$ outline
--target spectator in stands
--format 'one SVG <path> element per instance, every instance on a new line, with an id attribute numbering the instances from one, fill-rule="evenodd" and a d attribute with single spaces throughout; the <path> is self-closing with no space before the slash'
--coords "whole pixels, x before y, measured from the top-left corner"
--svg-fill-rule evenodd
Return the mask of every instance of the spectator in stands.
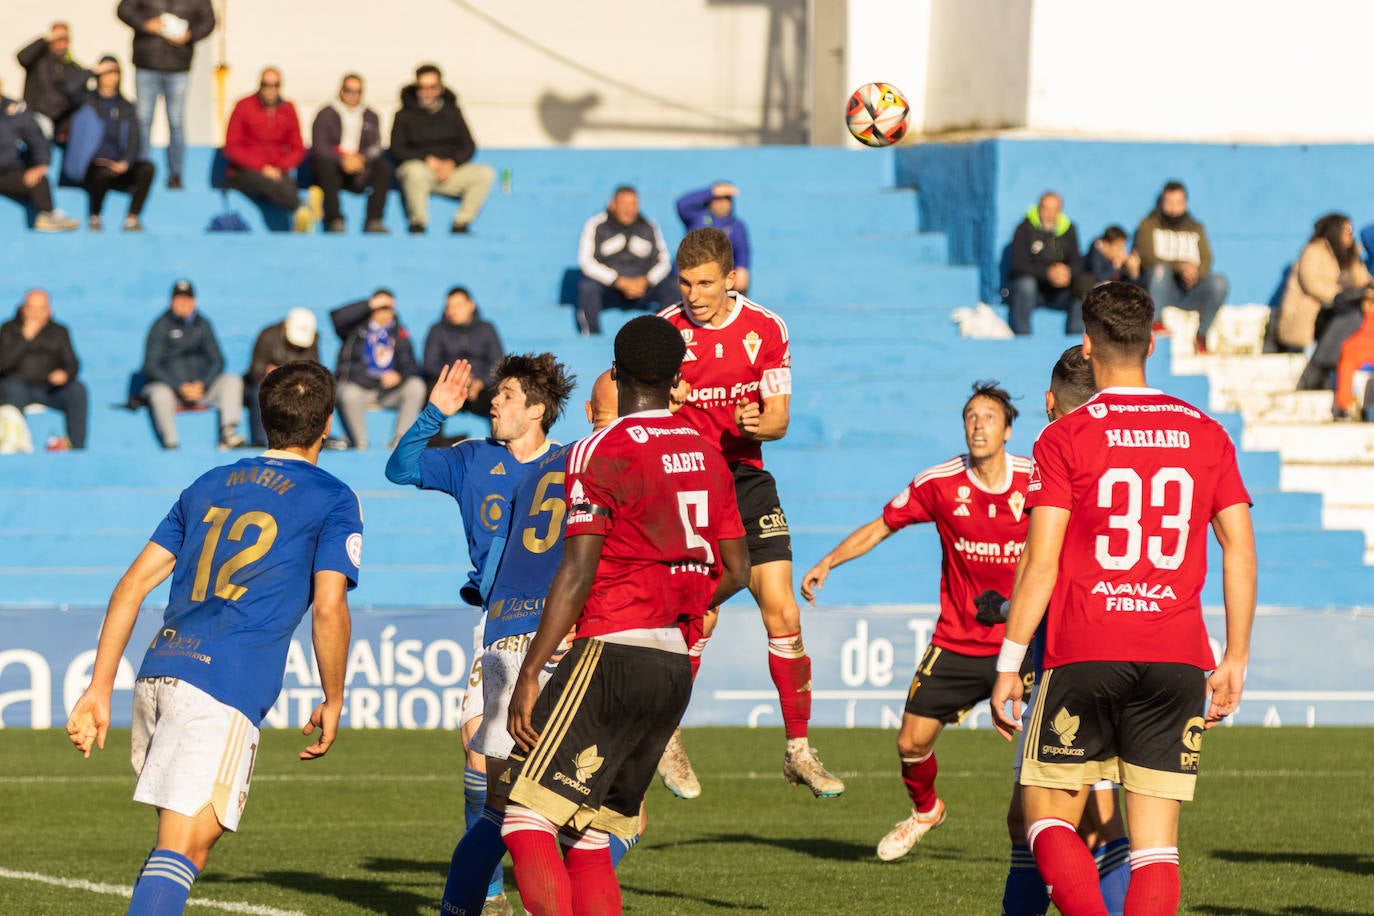
<path id="1" fill-rule="evenodd" d="M 267 441 L 258 400 L 259 388 L 267 375 L 280 366 L 296 362 L 320 362 L 317 338 L 317 322 L 314 314 L 308 309 L 298 307 L 290 310 L 283 321 L 267 326 L 260 331 L 252 350 L 249 367 L 244 376 L 245 400 L 249 418 L 250 441 L 253 446 L 266 447 Z"/>
<path id="2" fill-rule="evenodd" d="M 387 233 L 383 220 L 387 197 L 394 178 L 394 170 L 383 149 L 378 113 L 363 103 L 364 82 L 358 74 L 350 73 L 343 77 L 337 98 L 320 109 L 313 121 L 310 156 L 314 181 L 322 189 L 324 228 L 326 232 L 342 232 L 346 225 L 338 202 L 341 189 L 369 195 L 363 231 L 367 233 Z"/>
<path id="3" fill-rule="evenodd" d="M 111 189 L 130 192 L 130 204 L 122 226 L 125 231 L 141 231 L 140 215 L 155 175 L 155 165 L 141 158 L 138 144 L 140 132 L 134 106 L 120 94 L 120 66 L 113 56 L 104 56 L 92 71 L 97 87 L 86 93 L 80 106 L 71 119 L 70 138 L 63 161 L 63 176 L 69 182 L 84 187 L 88 194 L 88 229 L 99 232 L 103 227 L 101 214 L 105 196 Z"/>
<path id="4" fill-rule="evenodd" d="M 1315 222 L 1311 236 L 1289 272 L 1280 305 L 1275 339 L 1280 346 L 1292 352 L 1302 351 L 1319 338 L 1337 312 L 1346 311 L 1346 334 L 1352 332 L 1359 324 L 1361 291 L 1372 285 L 1371 274 L 1363 263 L 1351 221 L 1344 213 L 1328 213 Z"/>
<path id="5" fill-rule="evenodd" d="M 195 45 L 213 32 L 216 22 L 211 0 L 119 0 L 117 17 L 133 30 L 132 61 L 135 68 L 137 114 L 141 131 L 139 147 L 145 157 L 151 157 L 150 134 L 153 117 L 159 97 L 163 100 L 169 129 L 167 188 L 180 191 L 183 185 L 185 99 Z"/>
<path id="6" fill-rule="evenodd" d="M 1163 329 L 1158 319 L 1164 307 L 1171 306 L 1199 313 L 1199 324 L 1196 342 L 1197 353 L 1206 353 L 1205 338 L 1229 290 L 1229 282 L 1223 274 L 1212 272 L 1212 252 L 1204 226 L 1189 213 L 1187 190 L 1179 181 L 1169 181 L 1164 186 L 1154 209 L 1140 223 L 1135 232 L 1134 248 L 1139 257 L 1142 282 L 1153 300 L 1156 308 L 1156 329 Z"/>
<path id="7" fill-rule="evenodd" d="M 1008 297 L 1010 326 L 1016 335 L 1031 334 L 1031 316 L 1036 307 L 1052 308 L 1067 312 L 1065 330 L 1066 334 L 1081 334 L 1083 330 L 1081 314 L 1082 296 L 1073 283 L 1084 274 L 1076 228 L 1062 210 L 1062 197 L 1051 191 L 1043 194 L 1036 207 L 1031 208 L 1014 232 L 1010 247 L 1010 263 Z"/>
<path id="8" fill-rule="evenodd" d="M 631 186 L 619 186 L 606 209 L 592 217 L 584 225 L 578 246 L 578 264 L 581 271 L 576 316 L 578 327 L 583 335 L 601 334 L 600 314 L 603 308 L 610 305 L 648 310 L 673 304 L 680 299 L 668 252 L 659 225 L 640 214 L 638 192 Z"/>
<path id="9" fill-rule="evenodd" d="M 67 135 L 67 120 L 73 110 L 73 103 L 70 97 L 83 78 L 82 68 L 74 59 L 70 50 L 70 30 L 67 22 L 52 22 L 46 35 L 39 37 L 18 52 L 17 59 L 26 75 L 22 97 L 47 140 L 59 143 L 65 142 Z"/>
<path id="10" fill-rule="evenodd" d="M 461 410 L 482 417 L 489 417 L 493 393 L 489 386 L 493 370 L 505 354 L 496 327 L 479 316 L 477 306 L 466 287 L 455 286 L 447 293 L 444 311 L 437 322 L 428 330 L 424 348 L 423 372 L 428 386 L 432 387 L 445 367 L 460 359 L 468 360 L 472 368 L 467 397 Z"/>
<path id="11" fill-rule="evenodd" d="M 51 187 L 47 177 L 51 153 L 48 143 L 25 103 L 0 96 L 0 193 L 38 211 L 32 227 L 37 231 L 56 232 L 73 230 L 80 224 L 54 208 Z"/>
<path id="12" fill-rule="evenodd" d="M 301 204 L 298 186 L 292 173 L 306 156 L 295 106 L 281 97 L 282 79 L 279 69 L 268 67 L 261 72 L 258 91 L 237 101 L 227 125 L 224 152 L 229 165 L 228 180 L 230 185 L 252 197 L 259 198 L 284 211 L 294 211 L 294 227 L 297 232 L 309 231 L 314 221 L 310 206 Z"/>
<path id="13" fill-rule="evenodd" d="M 1084 274 L 1089 288 L 1100 283 L 1118 281 L 1133 282 L 1139 279 L 1140 261 L 1138 253 L 1128 249 L 1128 234 L 1120 225 L 1109 225 L 1090 246 L 1084 258 Z"/>
<path id="14" fill-rule="evenodd" d="M 495 178 L 494 170 L 488 165 L 471 162 L 476 150 L 475 143 L 453 92 L 443 85 L 440 70 L 430 63 L 416 69 L 416 81 L 402 90 L 400 111 L 395 115 L 391 139 L 391 154 L 398 164 L 397 173 L 408 214 L 410 233 L 424 234 L 428 223 L 428 197 L 433 193 L 463 201 L 451 224 L 451 232 L 464 234 L 481 211 Z"/>
<path id="15" fill-rule="evenodd" d="M 1361 302 L 1362 321 L 1360 327 L 1343 342 L 1340 351 L 1336 377 L 1333 415 L 1338 420 L 1351 420 L 1368 419 L 1369 412 L 1374 410 L 1374 377 L 1367 383 L 1362 398 L 1364 413 L 1363 417 L 1356 409 L 1356 401 L 1353 390 L 1355 373 L 1374 364 L 1374 295 L 1366 295 Z"/>
<path id="16" fill-rule="evenodd" d="M 87 389 L 77 378 L 79 363 L 67 328 L 53 321 L 49 294 L 44 290 L 35 288 L 27 292 L 14 318 L 0 326 L 0 403 L 8 403 L 22 410 L 27 405 L 36 403 L 62 411 L 65 419 L 67 444 L 72 449 L 84 449 L 86 445 L 88 410 Z"/>
<path id="17" fill-rule="evenodd" d="M 741 293 L 747 293 L 749 285 L 750 252 L 747 229 L 743 221 L 734 215 L 734 203 L 738 193 L 737 187 L 727 182 L 718 182 L 708 187 L 687 193 L 677 200 L 676 205 L 678 213 L 686 231 L 708 227 L 713 227 L 725 232 L 731 243 L 735 266 L 735 289 Z"/>
<path id="18" fill-rule="evenodd" d="M 370 405 L 397 410 L 392 446 L 414 422 L 425 402 L 426 387 L 407 331 L 397 318 L 394 293 L 385 288 L 375 291 L 370 298 L 345 305 L 331 312 L 331 320 L 341 342 L 336 373 L 339 382 L 337 400 L 347 435 L 354 448 L 364 450 L 369 447 L 364 413 Z"/>
<path id="19" fill-rule="evenodd" d="M 165 449 L 176 449 L 180 443 L 174 414 L 180 408 L 218 407 L 220 427 L 219 444 L 221 449 L 239 448 L 247 444 L 238 430 L 243 406 L 243 382 L 241 376 L 225 372 L 221 349 L 209 320 L 198 312 L 194 288 L 189 280 L 181 279 L 174 284 L 169 308 L 155 320 L 147 336 L 142 373 L 144 381 L 141 396 L 148 404 L 159 441 Z"/>

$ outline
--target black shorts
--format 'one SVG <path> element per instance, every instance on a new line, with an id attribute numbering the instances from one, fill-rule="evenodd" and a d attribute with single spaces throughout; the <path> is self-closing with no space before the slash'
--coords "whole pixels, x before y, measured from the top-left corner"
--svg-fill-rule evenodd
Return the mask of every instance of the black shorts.
<path id="1" fill-rule="evenodd" d="M 933 719 L 948 724 L 960 724 L 975 704 L 990 698 L 996 678 L 996 655 L 982 657 L 968 656 L 930 644 L 923 654 L 909 688 L 905 709 L 908 714 Z M 1028 691 L 1033 681 L 1033 665 L 1029 653 L 1021 671 Z"/>
<path id="2" fill-rule="evenodd" d="M 592 827 L 629 839 L 639 832 L 639 808 L 664 750 L 687 707 L 691 691 L 691 668 L 687 655 L 587 638 L 576 640 L 535 703 L 531 723 L 541 737 L 528 754 L 518 747 L 510 755 L 511 768 L 507 775 L 513 784 L 510 800 L 533 810 L 558 825 L 580 830 Z"/>
<path id="3" fill-rule="evenodd" d="M 751 564 L 756 566 L 768 562 L 792 560 L 791 538 L 785 514 L 781 507 L 774 478 L 768 471 L 741 463 L 731 464 L 739 510 L 745 531 Z"/>
<path id="4" fill-rule="evenodd" d="M 1193 665 L 1169 663 L 1083 662 L 1046 670 L 1038 684 L 1021 764 L 1021 785 L 1076 789 L 1107 778 L 1138 794 L 1187 801 L 1193 796 L 1204 728 L 1205 673 Z"/>

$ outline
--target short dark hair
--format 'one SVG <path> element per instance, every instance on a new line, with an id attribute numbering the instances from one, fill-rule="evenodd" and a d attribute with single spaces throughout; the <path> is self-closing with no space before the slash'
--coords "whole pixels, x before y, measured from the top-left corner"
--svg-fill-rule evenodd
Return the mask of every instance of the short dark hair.
<path id="1" fill-rule="evenodd" d="M 614 358 L 617 374 L 647 388 L 664 389 L 670 386 L 680 369 L 686 348 L 679 330 L 666 320 L 655 315 L 641 315 L 626 323 L 616 335 L 614 343 Z"/>
<path id="2" fill-rule="evenodd" d="M 996 402 L 1001 406 L 1007 428 L 1011 427 L 1019 412 L 1013 404 L 1011 395 L 995 380 L 979 380 L 972 383 L 972 392 L 965 404 L 962 411 L 966 411 L 972 402 L 979 397 L 987 398 Z"/>
<path id="3" fill-rule="evenodd" d="M 375 297 L 379 295 L 386 295 L 394 300 L 396 297 L 394 293 L 390 288 L 384 287 L 379 287 L 373 291 L 373 292 L 369 298 Z"/>
<path id="4" fill-rule="evenodd" d="M 1109 226 L 1102 232 L 1101 239 L 1107 243 L 1113 243 L 1127 238 L 1127 234 L 1122 226 L 1114 224 Z"/>
<path id="5" fill-rule="evenodd" d="M 718 228 L 706 227 L 688 231 L 677 249 L 675 263 L 678 270 L 690 269 L 714 262 L 719 265 L 723 274 L 727 274 L 734 269 L 733 250 L 728 236 Z"/>
<path id="6" fill-rule="evenodd" d="M 1166 193 L 1181 191 L 1186 195 L 1187 191 L 1186 187 L 1181 181 L 1175 180 L 1169 180 L 1164 185 L 1161 192 L 1161 196 Z"/>
<path id="7" fill-rule="evenodd" d="M 637 189 L 631 185 L 624 184 L 617 186 L 613 192 L 612 198 L 616 197 L 623 193 L 626 193 L 638 195 Z"/>
<path id="8" fill-rule="evenodd" d="M 424 75 L 431 74 L 442 80 L 442 75 L 440 69 L 435 65 L 431 63 L 424 63 L 417 67 L 415 73 L 415 77 L 417 81 Z"/>
<path id="9" fill-rule="evenodd" d="M 459 285 L 455 285 L 448 290 L 445 296 L 446 300 L 454 295 L 461 294 L 470 299 L 473 298 L 470 292 L 466 287 Z"/>
<path id="10" fill-rule="evenodd" d="M 545 409 L 541 424 L 546 434 L 563 412 L 567 400 L 575 385 L 576 377 L 561 364 L 552 353 L 545 352 L 540 354 L 511 354 L 504 357 L 497 365 L 493 373 L 494 384 L 498 386 L 505 378 L 519 381 L 528 405 L 539 403 L 544 405 Z"/>
<path id="11" fill-rule="evenodd" d="M 1085 331 L 1093 347 L 1093 357 L 1109 362 L 1144 360 L 1148 354 L 1152 338 L 1152 328 L 1155 312 L 1154 304 L 1147 292 L 1135 284 L 1112 280 L 1094 287 L 1084 299 L 1082 313 Z"/>
<path id="12" fill-rule="evenodd" d="M 1091 365 L 1084 356 L 1081 344 L 1067 348 L 1053 367 L 1051 375 L 1050 388 L 1054 395 L 1058 409 L 1061 414 L 1074 410 L 1093 397 L 1096 392 L 1096 385 Z"/>
<path id="13" fill-rule="evenodd" d="M 281 449 L 293 447 L 309 448 L 321 442 L 335 406 L 335 383 L 333 375 L 319 363 L 302 361 L 280 366 L 265 377 L 260 387 L 258 396 L 262 420 L 270 449 Z"/>

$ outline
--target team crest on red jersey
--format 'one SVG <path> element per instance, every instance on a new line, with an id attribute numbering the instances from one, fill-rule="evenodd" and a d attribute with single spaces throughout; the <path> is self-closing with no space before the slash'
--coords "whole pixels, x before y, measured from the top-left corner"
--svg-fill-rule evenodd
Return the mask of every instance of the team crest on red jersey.
<path id="1" fill-rule="evenodd" d="M 762 337 L 755 331 L 751 330 L 742 338 L 742 343 L 752 365 L 755 362 L 762 345 Z"/>
<path id="2" fill-rule="evenodd" d="M 1016 521 L 1020 521 L 1022 517 L 1025 504 L 1025 496 L 1019 491 L 1013 491 L 1008 497 L 1007 501 L 1008 505 L 1011 510 Z"/>

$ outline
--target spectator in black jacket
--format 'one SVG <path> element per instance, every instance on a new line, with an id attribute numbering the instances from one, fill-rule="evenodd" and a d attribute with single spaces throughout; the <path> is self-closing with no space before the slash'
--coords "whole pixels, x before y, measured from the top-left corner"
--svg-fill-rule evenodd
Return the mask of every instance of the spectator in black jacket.
<path id="1" fill-rule="evenodd" d="M 152 155 L 149 139 L 153 116 L 158 98 L 163 98 L 169 129 L 167 188 L 181 190 L 185 144 L 184 127 L 186 88 L 195 45 L 213 32 L 216 22 L 211 0 L 119 0 L 117 17 L 133 30 L 132 62 L 135 67 L 137 111 L 141 131 L 140 148 L 144 157 Z"/>
<path id="2" fill-rule="evenodd" d="M 1031 334 L 1031 313 L 1038 307 L 1048 307 L 1067 312 L 1065 333 L 1082 334 L 1081 297 L 1074 287 L 1075 278 L 1081 275 L 1083 269 L 1076 229 L 1062 211 L 1062 200 L 1056 192 L 1046 192 L 1016 228 L 1010 247 L 1010 276 L 1008 294 L 1011 329 L 1018 335 Z"/>
<path id="3" fill-rule="evenodd" d="M 394 169 L 385 155 L 381 140 L 380 121 L 377 113 L 363 102 L 364 83 L 360 75 L 349 73 L 343 77 L 337 98 L 320 109 L 312 124 L 310 157 L 314 181 L 323 190 L 324 232 L 342 232 L 346 226 L 339 204 L 339 193 L 344 188 L 355 194 L 369 194 L 363 231 L 367 233 L 387 233 L 383 220 L 387 197 L 394 178 Z"/>
<path id="4" fill-rule="evenodd" d="M 1124 228 L 1118 225 L 1109 225 L 1090 246 L 1084 258 L 1084 274 L 1088 289 L 1100 283 L 1116 281 L 1133 282 L 1138 280 L 1140 273 L 1140 259 L 1137 252 L 1128 249 L 1129 238 Z M 1085 296 L 1087 290 L 1081 290 Z"/>
<path id="5" fill-rule="evenodd" d="M 428 386 L 432 387 L 445 367 L 460 359 L 468 360 L 472 368 L 467 397 L 461 410 L 484 418 L 489 417 L 493 392 L 489 385 L 493 371 L 504 355 L 503 347 L 496 329 L 491 323 L 479 317 L 476 304 L 467 288 L 455 285 L 447 294 L 445 308 L 439 320 L 427 332 L 424 349 L 423 371 Z"/>
<path id="6" fill-rule="evenodd" d="M 218 407 L 220 422 L 219 446 L 222 450 L 243 447 L 247 442 L 238 431 L 243 405 L 243 382 L 239 375 L 224 372 L 224 358 L 210 322 L 198 312 L 194 289 L 189 280 L 181 279 L 173 286 L 169 309 L 156 319 L 147 336 L 142 374 L 145 381 L 140 395 L 147 402 L 159 440 L 165 449 L 176 449 L 180 443 L 174 415 L 179 407 Z"/>
<path id="7" fill-rule="evenodd" d="M 57 409 L 64 414 L 67 438 L 72 449 L 86 448 L 88 408 L 87 389 L 77 378 L 79 363 L 67 328 L 53 321 L 49 295 L 43 289 L 31 289 L 26 294 L 14 318 L 0 326 L 0 403 L 7 403 L 19 408 L 36 403 Z"/>
<path id="8" fill-rule="evenodd" d="M 70 97 L 83 78 L 82 68 L 74 59 L 70 50 L 70 30 L 67 22 L 53 22 L 47 34 L 36 39 L 17 53 L 17 60 L 26 73 L 23 98 L 47 140 L 64 143 L 67 135 L 67 119 L 75 108 Z"/>
<path id="9" fill-rule="evenodd" d="M 245 401 L 249 416 L 250 441 L 253 446 L 266 447 L 267 441 L 258 400 L 259 389 L 266 376 L 278 367 L 295 362 L 320 362 L 317 337 L 317 320 L 310 310 L 298 307 L 290 310 L 283 321 L 263 328 L 256 339 L 250 358 L 250 366 L 244 376 Z"/>
<path id="10" fill-rule="evenodd" d="M 0 193 L 38 211 L 32 227 L 38 231 L 51 232 L 68 231 L 77 228 L 78 223 L 53 207 L 52 191 L 47 175 L 51 159 L 50 146 L 25 103 L 0 96 Z"/>
<path id="11" fill-rule="evenodd" d="M 397 172 L 412 234 L 424 233 L 428 223 L 428 196 L 434 193 L 462 200 L 451 227 L 453 233 L 466 233 L 483 206 L 496 176 L 491 166 L 470 162 L 477 148 L 453 92 L 443 85 L 440 70 L 430 63 L 416 69 L 416 82 L 401 91 L 401 109 L 394 118 L 391 141 L 391 154 L 398 164 Z"/>
<path id="12" fill-rule="evenodd" d="M 669 254 L 658 224 L 642 215 L 636 189 L 621 185 L 615 190 L 607 208 L 589 219 L 582 228 L 578 248 L 578 264 L 582 275 L 579 282 L 576 321 L 582 335 L 601 334 L 600 313 L 604 307 L 614 306 L 647 310 L 672 305 L 681 299 Z"/>
<path id="13" fill-rule="evenodd" d="M 347 435 L 354 449 L 368 449 L 365 415 L 367 408 L 374 405 L 398 411 L 391 448 L 413 423 L 425 403 L 426 387 L 407 331 L 397 318 L 394 293 L 380 288 L 368 299 L 348 304 L 331 311 L 331 320 L 341 342 L 336 373 L 338 381 L 337 402 Z"/>
<path id="14" fill-rule="evenodd" d="M 123 225 L 124 231 L 141 231 L 140 215 L 155 175 L 155 165 L 140 158 L 139 127 L 134 105 L 120 95 L 120 66 L 113 56 L 104 56 L 92 71 L 97 87 L 85 94 L 81 105 L 71 119 L 71 137 L 62 165 L 64 177 L 68 182 L 81 185 L 88 193 L 88 228 L 92 231 L 102 231 L 102 209 L 105 196 L 111 190 L 130 192 L 130 203 Z"/>

